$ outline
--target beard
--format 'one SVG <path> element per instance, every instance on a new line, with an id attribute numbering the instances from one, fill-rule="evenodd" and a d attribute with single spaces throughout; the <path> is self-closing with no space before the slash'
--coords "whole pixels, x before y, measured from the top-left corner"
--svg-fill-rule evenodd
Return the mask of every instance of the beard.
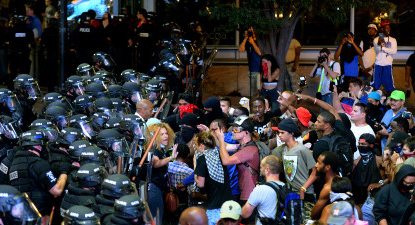
<path id="1" fill-rule="evenodd" d="M 320 169 L 321 170 L 316 169 L 316 176 L 320 176 L 320 177 L 326 174 L 324 172 L 324 167 Z"/>

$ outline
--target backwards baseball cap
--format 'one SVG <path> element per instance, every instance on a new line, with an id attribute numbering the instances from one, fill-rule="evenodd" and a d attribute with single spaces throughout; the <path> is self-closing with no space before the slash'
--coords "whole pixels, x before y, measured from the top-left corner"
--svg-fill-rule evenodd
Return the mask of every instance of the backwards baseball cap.
<path id="1" fill-rule="evenodd" d="M 286 118 L 288 119 L 285 119 L 278 124 L 278 130 L 283 130 L 292 133 L 294 133 L 294 136 L 298 136 L 300 133 L 299 128 L 298 130 L 297 124 L 290 118 Z"/>
<path id="2" fill-rule="evenodd" d="M 242 214 L 241 206 L 236 201 L 231 200 L 224 202 L 221 207 L 220 216 L 221 219 L 226 218 L 230 218 L 234 220 L 239 220 Z"/>
<path id="3" fill-rule="evenodd" d="M 368 98 L 371 98 L 376 100 L 379 101 L 381 100 L 381 95 L 377 92 L 372 92 L 368 94 Z"/>
<path id="4" fill-rule="evenodd" d="M 306 109 L 302 107 L 300 107 L 294 111 L 294 113 L 302 125 L 308 128 L 309 126 L 309 122 L 312 116 L 310 112 Z"/>
<path id="5" fill-rule="evenodd" d="M 377 26 L 374 24 L 370 24 L 369 23 L 368 28 L 372 28 L 376 30 L 377 30 Z"/>
<path id="6" fill-rule="evenodd" d="M 330 214 L 330 215 L 327 221 L 328 224 L 341 225 L 345 224 L 346 221 L 354 214 L 352 205 L 350 203 L 346 201 L 340 201 L 336 203 L 335 203 L 332 208 Z"/>
<path id="7" fill-rule="evenodd" d="M 388 98 L 390 98 L 396 100 L 405 100 L 405 93 L 403 91 L 395 90 L 394 90 Z"/>
<path id="8" fill-rule="evenodd" d="M 380 25 L 382 27 L 387 25 L 391 25 L 390 24 L 389 20 L 383 20 Z"/>
<path id="9" fill-rule="evenodd" d="M 359 141 L 361 141 L 365 142 L 369 144 L 375 144 L 376 140 L 374 136 L 372 134 L 368 133 L 365 133 L 361 135 L 359 139 Z"/>
<path id="10" fill-rule="evenodd" d="M 234 123 L 229 124 L 232 126 L 241 127 L 246 131 L 250 132 L 250 133 L 254 132 L 254 125 L 252 121 L 249 117 L 245 115 L 240 115 L 242 116 L 237 117 L 234 122 Z"/>
<path id="11" fill-rule="evenodd" d="M 399 131 L 397 131 L 392 135 L 391 140 L 387 146 L 387 147 L 392 148 L 396 146 L 396 145 L 400 143 L 404 140 L 409 136 L 407 133 Z"/>

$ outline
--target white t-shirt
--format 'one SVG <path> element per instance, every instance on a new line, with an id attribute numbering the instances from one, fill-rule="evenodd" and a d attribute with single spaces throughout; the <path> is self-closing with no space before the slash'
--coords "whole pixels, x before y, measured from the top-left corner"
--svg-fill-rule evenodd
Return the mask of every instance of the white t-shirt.
<path id="1" fill-rule="evenodd" d="M 359 144 L 359 139 L 362 134 L 368 133 L 373 135 L 374 137 L 375 135 L 375 134 L 373 130 L 370 126 L 366 124 L 365 126 L 361 126 L 357 127 L 352 121 L 351 123 L 351 129 L 350 129 L 353 133 L 355 137 L 356 141 L 356 148 Z M 355 160 L 360 157 L 360 153 L 358 149 L 354 154 L 354 160 Z"/>
<path id="2" fill-rule="evenodd" d="M 397 52 L 397 42 L 395 38 L 391 37 L 385 37 L 384 39 L 385 43 L 384 41 L 381 45 L 376 44 L 378 43 L 379 36 L 374 39 L 374 49 L 376 53 L 376 56 L 375 65 L 383 66 L 392 65 L 393 59 L 392 55 L 396 54 Z"/>
<path id="3" fill-rule="evenodd" d="M 260 185 L 254 188 L 254 189 L 251 193 L 248 199 L 249 204 L 257 208 L 260 217 L 263 218 L 270 218 L 275 219 L 276 212 L 277 208 L 277 197 L 276 193 L 273 188 L 272 188 L 267 185 Z M 281 186 L 284 186 L 284 183 L 279 181 L 270 181 L 276 183 Z M 256 225 L 261 225 L 261 223 L 257 217 L 256 221 Z"/>
<path id="4" fill-rule="evenodd" d="M 322 79 L 323 79 L 322 83 L 322 87 L 320 91 L 322 95 L 325 95 L 331 93 L 329 89 L 330 85 L 330 76 L 324 68 L 320 67 L 316 69 L 316 76 L 319 76 L 321 80 Z M 331 61 L 329 66 L 330 70 L 332 65 L 332 71 L 339 74 L 340 76 L 341 72 L 340 64 L 334 61 Z M 324 75 L 322 74 L 324 71 Z M 320 77 L 322 76 L 323 78 Z"/>

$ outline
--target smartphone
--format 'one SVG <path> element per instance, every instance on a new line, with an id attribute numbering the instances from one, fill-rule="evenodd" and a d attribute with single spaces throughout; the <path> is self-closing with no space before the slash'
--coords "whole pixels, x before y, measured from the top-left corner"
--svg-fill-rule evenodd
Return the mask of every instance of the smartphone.
<path id="1" fill-rule="evenodd" d="M 384 39 L 384 34 L 383 33 L 379 33 L 379 39 Z"/>
<path id="2" fill-rule="evenodd" d="M 305 76 L 301 76 L 300 79 L 300 81 L 305 81 L 306 80 Z"/>
<path id="3" fill-rule="evenodd" d="M 332 92 L 334 91 L 335 82 L 330 81 L 329 91 Z"/>
<path id="4" fill-rule="evenodd" d="M 366 91 L 367 92 L 371 90 L 371 87 L 369 86 L 366 87 L 362 89 L 362 91 Z"/>

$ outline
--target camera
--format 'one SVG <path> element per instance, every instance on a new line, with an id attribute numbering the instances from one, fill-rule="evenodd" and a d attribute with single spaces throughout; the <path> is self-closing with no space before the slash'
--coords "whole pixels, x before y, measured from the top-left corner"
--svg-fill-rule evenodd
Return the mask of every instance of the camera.
<path id="1" fill-rule="evenodd" d="M 323 55 L 319 57 L 318 58 L 318 63 L 320 64 L 328 60 L 328 56 L 327 55 Z"/>
<path id="2" fill-rule="evenodd" d="M 386 128 L 387 130 L 387 127 L 385 123 L 381 122 L 382 123 L 376 122 L 375 122 L 373 126 L 373 129 L 375 133 L 376 133 L 381 130 L 383 129 L 382 126 Z"/>
<path id="3" fill-rule="evenodd" d="M 369 86 L 367 86 L 363 88 L 362 91 L 363 91 L 367 92 L 371 90 L 371 87 Z"/>
<path id="4" fill-rule="evenodd" d="M 303 87 L 307 85 L 306 81 L 306 77 L 305 76 L 301 76 L 300 78 L 299 85 L 301 87 Z"/>
<path id="5" fill-rule="evenodd" d="M 248 31 L 247 34 L 248 37 L 253 37 L 253 32 L 252 31 Z"/>
<path id="6" fill-rule="evenodd" d="M 402 117 L 406 119 L 410 119 L 411 116 L 413 116 L 413 114 L 409 112 L 405 111 L 402 113 Z"/>
<path id="7" fill-rule="evenodd" d="M 332 92 L 334 91 L 335 82 L 331 81 L 330 82 L 329 91 Z"/>

